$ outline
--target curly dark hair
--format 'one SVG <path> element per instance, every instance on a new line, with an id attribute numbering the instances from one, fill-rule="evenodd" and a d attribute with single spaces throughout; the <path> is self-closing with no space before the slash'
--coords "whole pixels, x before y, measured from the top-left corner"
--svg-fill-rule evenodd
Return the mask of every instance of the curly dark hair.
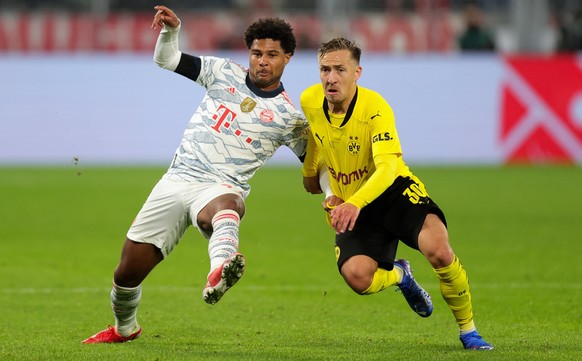
<path id="1" fill-rule="evenodd" d="M 275 41 L 280 41 L 281 46 L 285 52 L 293 55 L 296 47 L 296 40 L 291 26 L 285 21 L 279 18 L 263 18 L 256 21 L 249 26 L 244 33 L 244 37 L 246 45 L 250 49 L 254 40 L 261 39 L 271 39 Z"/>

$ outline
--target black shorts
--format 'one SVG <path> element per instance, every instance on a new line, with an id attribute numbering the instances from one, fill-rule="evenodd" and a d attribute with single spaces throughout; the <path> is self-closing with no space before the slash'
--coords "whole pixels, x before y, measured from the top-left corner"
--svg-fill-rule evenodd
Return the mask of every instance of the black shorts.
<path id="1" fill-rule="evenodd" d="M 446 226 L 446 220 L 443 212 L 427 193 L 421 181 L 416 178 L 412 179 L 408 177 L 397 177 L 393 184 L 376 199 L 362 209 L 353 230 L 336 236 L 336 256 L 338 268 L 341 272 L 341 267 L 348 258 L 357 255 L 366 255 L 376 260 L 381 268 L 392 270 L 395 258 L 399 240 L 414 249 L 418 250 L 418 236 L 428 213 L 432 213 L 437 215 Z"/>

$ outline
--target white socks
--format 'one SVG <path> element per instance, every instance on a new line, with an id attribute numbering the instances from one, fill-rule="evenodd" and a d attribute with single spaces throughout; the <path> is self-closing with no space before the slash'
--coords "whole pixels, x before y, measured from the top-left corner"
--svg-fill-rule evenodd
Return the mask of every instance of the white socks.
<path id="1" fill-rule="evenodd" d="M 227 258 L 232 254 L 238 251 L 239 241 L 239 227 L 240 219 L 238 213 L 233 210 L 224 210 L 217 213 L 212 220 L 213 232 L 209 240 L 208 251 L 210 259 L 210 267 L 211 271 L 222 265 Z"/>
<path id="2" fill-rule="evenodd" d="M 238 241 L 240 219 L 238 213 L 232 210 L 224 210 L 217 213 L 212 219 L 213 233 L 209 240 L 208 250 L 210 259 L 211 271 L 223 264 L 229 256 L 238 251 Z M 142 291 L 141 285 L 134 288 L 122 287 L 115 284 L 114 281 L 110 297 L 112 309 L 115 319 L 115 326 L 118 334 L 126 338 L 139 330 L 139 326 L 137 322 L 137 309 L 140 302 Z"/>
<path id="3" fill-rule="evenodd" d="M 119 286 L 114 283 L 110 296 L 112 309 L 115 317 L 115 324 L 117 332 L 122 336 L 126 337 L 138 331 L 139 327 L 136 316 L 138 307 L 141 297 L 142 286 L 140 285 L 134 288 L 128 288 Z"/>

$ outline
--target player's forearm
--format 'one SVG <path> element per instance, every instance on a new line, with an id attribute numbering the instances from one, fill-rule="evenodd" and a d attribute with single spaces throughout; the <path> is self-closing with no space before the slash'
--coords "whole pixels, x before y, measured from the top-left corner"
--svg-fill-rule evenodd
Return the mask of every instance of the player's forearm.
<path id="1" fill-rule="evenodd" d="M 303 162 L 302 171 L 302 175 L 305 177 L 313 177 L 318 176 L 319 172 L 318 171 L 320 159 L 319 154 L 319 150 L 316 145 L 314 141 L 311 133 L 310 132 L 308 140 L 306 154 Z"/>
<path id="2" fill-rule="evenodd" d="M 320 162 L 319 177 L 319 181 L 320 187 L 323 193 L 325 194 L 326 198 L 334 195 L 333 191 L 332 190 L 330 180 L 329 173 L 323 162 Z"/>
<path id="3" fill-rule="evenodd" d="M 155 63 L 162 68 L 175 71 L 180 61 L 181 55 L 182 54 L 179 48 L 178 34 L 179 36 L 180 25 L 175 28 L 171 28 L 165 25 L 158 37 L 154 51 L 154 56 L 153 58 Z"/>
<path id="4" fill-rule="evenodd" d="M 376 170 L 364 185 L 345 202 L 356 205 L 360 209 L 367 205 L 383 193 L 393 182 L 396 177 L 397 167 L 397 155 L 383 155 L 376 158 Z"/>

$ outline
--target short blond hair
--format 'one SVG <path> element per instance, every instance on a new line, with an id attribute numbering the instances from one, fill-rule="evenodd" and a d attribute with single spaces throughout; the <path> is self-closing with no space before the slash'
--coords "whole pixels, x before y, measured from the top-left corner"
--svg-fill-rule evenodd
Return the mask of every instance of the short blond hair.
<path id="1" fill-rule="evenodd" d="M 352 41 L 348 39 L 342 37 L 338 37 L 326 42 L 321 44 L 318 51 L 318 55 L 320 59 L 328 53 L 333 51 L 342 50 L 348 50 L 350 53 L 352 58 L 359 64 L 361 56 L 361 49 Z"/>

